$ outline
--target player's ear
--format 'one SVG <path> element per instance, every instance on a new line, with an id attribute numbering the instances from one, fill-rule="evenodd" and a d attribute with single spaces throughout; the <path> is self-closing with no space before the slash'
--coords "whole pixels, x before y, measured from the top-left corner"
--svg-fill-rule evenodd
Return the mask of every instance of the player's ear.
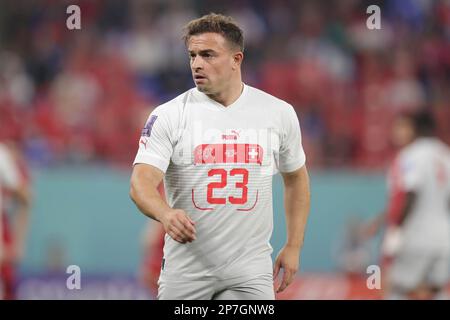
<path id="1" fill-rule="evenodd" d="M 233 70 L 240 67 L 242 63 L 244 57 L 243 52 L 239 51 L 238 51 L 234 53 L 233 58 Z"/>

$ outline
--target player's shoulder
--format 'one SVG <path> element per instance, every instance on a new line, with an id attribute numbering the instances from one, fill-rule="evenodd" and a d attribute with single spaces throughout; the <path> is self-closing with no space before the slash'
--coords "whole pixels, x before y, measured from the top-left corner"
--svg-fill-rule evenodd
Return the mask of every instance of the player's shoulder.
<path id="1" fill-rule="evenodd" d="M 418 161 L 426 161 L 439 155 L 443 155 L 448 154 L 449 150 L 447 146 L 437 138 L 419 138 L 409 145 L 404 148 L 401 152 L 401 158 L 405 160 Z"/>
<path id="2" fill-rule="evenodd" d="M 441 140 L 437 139 L 437 140 L 436 144 L 438 149 L 440 150 L 448 156 L 450 156 L 450 146 L 448 144 Z"/>
<path id="3" fill-rule="evenodd" d="M 450 169 L 450 146 L 444 142 L 440 140 L 438 141 L 438 145 L 437 147 L 442 158 L 444 158 L 447 163 L 448 163 Z"/>
<path id="4" fill-rule="evenodd" d="M 0 162 L 0 167 L 3 167 L 1 164 L 5 164 L 10 163 L 13 161 L 13 155 L 11 151 L 7 145 L 0 142 Z"/>
<path id="5" fill-rule="evenodd" d="M 153 109 L 152 114 L 166 116 L 171 117 L 175 116 L 181 112 L 193 89 L 190 89 L 170 100 L 157 106 Z"/>
<path id="6" fill-rule="evenodd" d="M 419 160 L 419 159 L 423 158 L 424 152 L 424 146 L 419 142 L 421 141 L 414 141 L 414 142 L 402 148 L 400 152 L 399 153 L 399 159 L 404 162 L 407 161 Z"/>
<path id="7" fill-rule="evenodd" d="M 293 106 L 287 102 L 281 99 L 262 90 L 249 85 L 245 85 L 247 86 L 249 98 L 257 102 L 262 103 L 260 104 L 276 110 L 277 111 L 285 111 L 289 112 L 289 111 L 293 110 Z"/>
<path id="8" fill-rule="evenodd" d="M 10 153 L 8 147 L 4 144 L 0 142 L 0 156 L 1 158 L 8 157 L 9 157 Z"/>

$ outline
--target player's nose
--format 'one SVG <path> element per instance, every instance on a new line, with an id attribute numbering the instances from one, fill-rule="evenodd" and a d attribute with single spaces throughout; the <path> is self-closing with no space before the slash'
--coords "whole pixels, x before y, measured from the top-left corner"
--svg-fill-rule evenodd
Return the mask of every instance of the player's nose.
<path id="1" fill-rule="evenodd" d="M 193 71 L 197 71 L 202 69 L 203 68 L 201 59 L 198 57 L 194 57 L 193 59 L 192 57 L 191 63 L 191 67 Z"/>

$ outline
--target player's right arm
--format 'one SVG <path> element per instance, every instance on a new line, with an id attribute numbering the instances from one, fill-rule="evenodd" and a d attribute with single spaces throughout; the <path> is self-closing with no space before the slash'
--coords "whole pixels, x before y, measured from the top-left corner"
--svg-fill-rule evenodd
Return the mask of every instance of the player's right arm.
<path id="1" fill-rule="evenodd" d="M 383 211 L 379 213 L 373 218 L 367 222 L 362 224 L 362 225 L 359 229 L 359 233 L 364 240 L 368 240 L 368 239 L 376 236 L 384 226 L 385 226 L 386 222 L 387 211 Z"/>
<path id="2" fill-rule="evenodd" d="M 13 145 L 0 145 L 0 185 L 9 191 L 16 205 L 14 206 L 15 210 L 13 218 L 14 237 L 13 244 L 10 249 L 3 258 L 8 261 L 18 263 L 22 258 L 24 253 L 26 237 L 30 213 L 31 201 L 31 192 L 28 184 L 22 174 L 18 164 L 19 162 L 19 154 Z"/>
<path id="3" fill-rule="evenodd" d="M 13 220 L 14 234 L 13 232 L 14 238 L 13 245 L 10 259 L 18 264 L 23 258 L 25 250 L 25 244 L 27 236 L 29 226 L 29 222 L 31 213 L 32 195 L 29 184 L 27 182 L 23 181 L 17 189 L 13 190 L 13 196 L 16 202 L 16 208 Z"/>
<path id="4" fill-rule="evenodd" d="M 157 188 L 162 180 L 164 173 L 152 165 L 144 164 L 136 164 L 133 169 L 130 186 L 130 197 L 142 213 L 147 216 L 162 223 L 166 233 L 175 240 L 181 243 L 191 242 L 196 239 L 194 223 L 189 217 L 183 209 L 174 209 L 168 206 L 166 202 L 161 197 Z"/>
<path id="5" fill-rule="evenodd" d="M 162 198 L 157 188 L 161 181 L 169 165 L 173 151 L 173 146 L 176 143 L 173 134 L 176 130 L 178 115 L 177 106 L 168 102 L 167 104 L 156 108 L 149 117 L 142 132 L 131 178 L 130 194 L 131 198 L 143 214 L 162 223 L 166 233 L 173 239 L 181 243 L 185 243 L 195 240 L 195 232 L 194 223 L 184 210 L 171 208 Z"/>

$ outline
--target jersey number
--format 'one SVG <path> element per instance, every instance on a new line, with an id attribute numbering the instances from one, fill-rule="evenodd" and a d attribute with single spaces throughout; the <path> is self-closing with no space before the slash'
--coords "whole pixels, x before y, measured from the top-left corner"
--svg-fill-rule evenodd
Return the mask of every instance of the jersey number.
<path id="1" fill-rule="evenodd" d="M 217 182 L 212 182 L 207 185 L 207 202 L 211 204 L 226 204 L 226 198 L 213 197 L 213 189 L 221 189 L 227 186 L 227 171 L 224 169 L 212 169 L 207 172 L 209 177 L 217 175 L 221 176 L 221 181 Z M 237 197 L 229 196 L 228 201 L 232 204 L 243 204 L 247 202 L 247 196 L 248 190 L 247 186 L 248 180 L 248 170 L 241 168 L 235 168 L 230 171 L 230 176 L 242 175 L 242 182 L 235 182 L 235 188 L 242 188 L 242 197 Z"/>

